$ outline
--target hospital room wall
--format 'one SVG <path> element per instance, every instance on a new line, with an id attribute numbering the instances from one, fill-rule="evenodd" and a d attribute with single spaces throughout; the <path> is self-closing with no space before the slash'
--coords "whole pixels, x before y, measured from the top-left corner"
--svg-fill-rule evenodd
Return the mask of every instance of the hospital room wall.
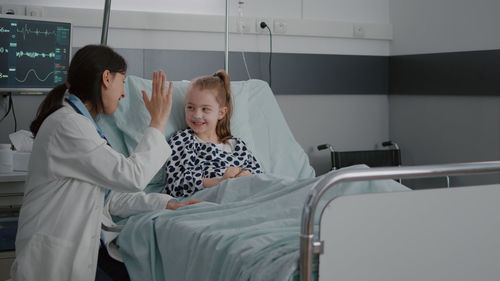
<path id="1" fill-rule="evenodd" d="M 389 52 L 389 42 L 385 40 L 304 36 L 282 36 L 274 34 L 273 39 L 273 61 L 274 85 L 294 85 L 286 91 L 275 90 L 278 102 L 291 130 L 310 158 L 318 174 L 328 171 L 330 158 L 327 151 L 318 152 L 315 148 L 318 144 L 330 143 L 338 149 L 370 149 L 388 138 L 389 132 L 387 85 L 387 56 Z M 165 58 L 178 56 L 164 65 L 172 80 L 189 79 L 197 75 L 211 73 L 214 69 L 223 68 L 223 34 L 211 32 L 184 32 L 164 30 L 144 30 L 121 28 L 114 28 L 112 22 L 107 43 L 116 48 L 129 60 L 130 73 L 150 78 L 150 71 L 158 65 L 158 57 L 153 57 L 156 52 Z M 388 0 L 361 0 L 357 1 L 339 0 L 295 0 L 255 1 L 245 2 L 245 16 L 259 16 L 297 20 L 326 20 L 383 24 L 389 23 L 388 12 Z M 231 62 L 230 73 L 234 80 L 248 79 L 244 74 L 240 51 L 246 51 L 252 77 L 267 80 L 267 62 L 270 38 L 266 35 L 241 35 L 232 33 L 230 37 Z M 224 11 L 222 1 L 207 1 L 211 4 L 189 5 L 177 1 L 153 2 L 160 7 L 155 11 L 204 14 L 221 15 Z M 14 98 L 19 129 L 27 129 L 42 98 L 37 96 L 16 96 Z M 76 9 L 91 9 L 102 10 L 102 1 L 46 1 L 42 0 L 16 1 L 5 0 L 5 3 L 68 7 Z M 73 31 L 75 48 L 91 43 L 99 42 L 101 29 L 97 26 L 77 26 Z M 130 1 L 112 1 L 112 8 L 143 11 L 151 9 L 151 5 Z M 0 125 L 0 142 L 8 142 L 8 133 L 13 131 L 13 119 L 11 114 Z M 336 67 L 329 77 L 320 76 L 325 69 L 326 63 L 317 67 L 323 61 Z M 293 70 L 292 75 L 284 64 L 278 63 L 281 58 L 297 63 L 287 68 Z M 230 1 L 232 16 L 236 13 L 236 1 Z M 190 72 L 181 70 L 184 64 L 192 65 Z M 335 88 L 335 85 L 343 85 L 344 81 L 349 81 L 345 88 Z M 355 85 L 350 91 L 345 91 L 350 85 Z M 112 9 L 111 20 L 115 16 Z M 340 71 L 350 67 L 350 71 Z"/>
<path id="2" fill-rule="evenodd" d="M 424 164 L 500 160 L 500 82 L 500 69 L 497 64 L 500 59 L 500 36 L 498 32 L 500 1 L 494 0 L 462 1 L 452 0 L 390 0 L 391 22 L 394 28 L 394 37 L 391 43 L 389 108 L 390 112 L 390 135 L 393 140 L 398 142 L 402 148 L 402 159 L 405 164 Z M 476 178 L 455 177 L 451 179 L 453 185 L 467 184 Z M 481 177 L 480 182 L 489 183 L 499 176 Z M 444 183 L 443 179 L 437 179 L 431 182 L 437 185 Z"/>

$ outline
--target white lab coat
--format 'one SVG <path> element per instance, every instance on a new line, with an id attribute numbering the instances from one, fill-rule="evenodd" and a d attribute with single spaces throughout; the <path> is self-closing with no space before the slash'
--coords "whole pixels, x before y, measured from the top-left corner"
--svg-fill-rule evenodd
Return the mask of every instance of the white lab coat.
<path id="1" fill-rule="evenodd" d="M 117 216 L 125 218 L 138 213 L 164 209 L 165 209 L 168 202 L 176 203 L 180 202 L 177 199 L 165 194 L 157 193 L 151 193 L 147 194 L 144 192 L 126 193 L 111 191 L 109 195 L 103 210 L 102 224 L 113 228 L 117 226 L 111 218 L 111 215 Z M 123 261 L 115 240 L 119 234 L 119 231 L 109 231 L 102 230 L 101 239 L 105 244 L 110 256 L 119 261 Z"/>
<path id="2" fill-rule="evenodd" d="M 163 197 L 163 202 L 157 195 L 150 197 L 141 192 L 172 153 L 161 131 L 154 128 L 147 128 L 142 139 L 131 156 L 127 158 L 115 151 L 100 137 L 91 121 L 74 111 L 72 107 L 65 103 L 64 107 L 51 114 L 43 123 L 36 137 L 30 161 L 29 173 L 25 186 L 25 194 L 19 218 L 18 232 L 16 239 L 16 259 L 11 270 L 12 280 L 83 280 L 94 280 L 96 270 L 102 219 L 103 215 L 113 208 L 113 201 L 116 200 L 115 208 L 120 215 L 147 208 L 140 204 L 155 201 L 151 208 L 165 208 L 168 197 Z M 104 201 L 105 189 L 111 189 L 110 201 L 104 211 Z M 115 192 L 140 192 L 133 195 L 125 195 Z M 124 205 L 119 208 L 119 203 L 129 202 L 131 209 Z"/>

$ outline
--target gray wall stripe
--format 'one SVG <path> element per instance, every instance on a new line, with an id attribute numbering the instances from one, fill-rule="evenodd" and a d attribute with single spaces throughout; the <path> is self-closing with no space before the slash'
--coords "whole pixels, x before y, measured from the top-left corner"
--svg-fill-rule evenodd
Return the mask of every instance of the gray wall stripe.
<path id="1" fill-rule="evenodd" d="M 272 57 L 272 87 L 275 94 L 299 95 L 308 94 L 322 95 L 327 94 L 367 94 L 430 95 L 500 95 L 500 69 L 497 65 L 500 60 L 500 50 L 478 51 L 394 56 L 331 55 L 275 53 Z M 224 54 L 220 51 L 153 50 L 152 50 L 116 49 L 129 61 L 129 69 L 128 73 L 151 79 L 153 70 L 165 69 L 169 80 L 189 80 L 198 76 L 210 74 L 224 67 Z M 230 52 L 229 61 L 229 71 L 232 80 L 237 81 L 251 78 L 269 81 L 269 72 L 268 67 L 269 53 L 245 52 L 250 77 L 248 76 L 244 66 L 241 52 Z"/>
<path id="2" fill-rule="evenodd" d="M 298 54 L 274 53 L 272 57 L 272 87 L 275 94 L 290 94 L 294 95 L 313 94 L 388 94 L 388 57 L 378 56 L 334 55 Z M 136 75 L 151 79 L 153 70 L 165 69 L 169 80 L 190 80 L 195 77 L 214 73 L 217 69 L 224 69 L 224 53 L 217 51 L 154 50 L 143 50 L 117 49 L 127 60 L 129 64 L 128 74 Z M 251 79 L 261 79 L 269 82 L 269 72 L 268 67 L 269 53 L 246 52 L 245 55 Z M 229 52 L 229 73 L 232 80 L 236 81 L 249 79 L 245 69 L 241 52 Z M 143 59 L 142 63 L 139 59 Z"/>
<path id="3" fill-rule="evenodd" d="M 413 55 L 393 56 L 389 58 L 390 72 L 389 70 L 390 83 L 390 94 L 429 95 L 500 95 L 500 67 L 498 66 L 500 61 L 500 50 L 489 50 L 487 51 L 477 51 Z"/>

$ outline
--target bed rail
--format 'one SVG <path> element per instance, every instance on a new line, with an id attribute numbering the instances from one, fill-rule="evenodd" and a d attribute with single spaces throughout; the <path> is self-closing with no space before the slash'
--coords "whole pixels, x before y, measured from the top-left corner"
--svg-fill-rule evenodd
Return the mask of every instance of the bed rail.
<path id="1" fill-rule="evenodd" d="M 313 255 L 321 252 L 321 241 L 314 241 L 314 235 L 313 231 L 315 211 L 318 203 L 327 190 L 339 183 L 366 180 L 390 179 L 401 178 L 418 178 L 442 176 L 453 175 L 465 175 L 500 172 L 500 161 L 491 161 L 489 162 L 461 163 L 455 164 L 430 165 L 399 167 L 373 168 L 339 171 L 332 173 L 332 176 L 326 177 L 313 186 L 310 191 L 303 208 L 301 224 L 300 249 L 300 261 L 299 265 L 300 277 L 300 281 L 307 281 L 312 280 L 312 263 Z"/>

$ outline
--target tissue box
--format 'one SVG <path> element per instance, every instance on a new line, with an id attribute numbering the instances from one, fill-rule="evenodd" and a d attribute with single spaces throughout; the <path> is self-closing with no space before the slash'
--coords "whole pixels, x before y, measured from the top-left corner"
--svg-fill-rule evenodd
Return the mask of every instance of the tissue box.
<path id="1" fill-rule="evenodd" d="M 29 161 L 31 154 L 31 152 L 24 152 L 14 151 L 13 158 L 13 170 L 16 171 L 28 171 Z"/>

